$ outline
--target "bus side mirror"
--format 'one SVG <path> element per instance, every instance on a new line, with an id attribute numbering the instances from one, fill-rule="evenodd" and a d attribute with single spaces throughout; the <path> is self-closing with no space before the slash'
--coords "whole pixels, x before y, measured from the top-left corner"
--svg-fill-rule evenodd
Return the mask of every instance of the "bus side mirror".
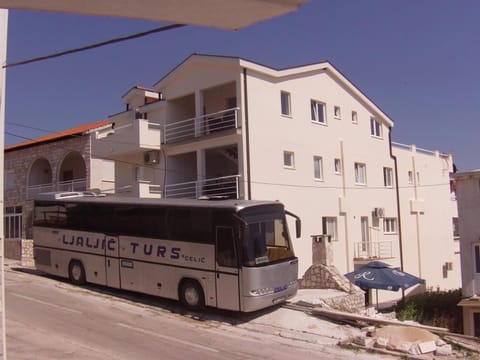
<path id="1" fill-rule="evenodd" d="M 286 210 L 285 209 L 285 214 L 286 214 L 295 218 L 296 219 L 295 223 L 296 229 L 296 238 L 300 238 L 301 236 L 301 221 L 300 217 Z"/>

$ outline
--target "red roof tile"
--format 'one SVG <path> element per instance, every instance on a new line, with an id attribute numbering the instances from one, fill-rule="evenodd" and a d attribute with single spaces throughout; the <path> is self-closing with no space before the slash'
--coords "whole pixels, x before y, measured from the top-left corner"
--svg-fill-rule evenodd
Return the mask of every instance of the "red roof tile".
<path id="1" fill-rule="evenodd" d="M 9 151 L 40 144 L 62 139 L 62 138 L 85 134 L 89 131 L 100 127 L 109 124 L 109 120 L 102 120 L 92 123 L 84 124 L 73 128 L 61 131 L 57 133 L 51 134 L 27 141 L 13 145 L 5 147 L 4 151 Z"/>

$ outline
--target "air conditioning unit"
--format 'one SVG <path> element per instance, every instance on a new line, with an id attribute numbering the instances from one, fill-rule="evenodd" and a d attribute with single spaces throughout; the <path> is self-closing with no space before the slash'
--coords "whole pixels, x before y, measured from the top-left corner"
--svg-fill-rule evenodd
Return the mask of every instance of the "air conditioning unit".
<path id="1" fill-rule="evenodd" d="M 144 153 L 144 163 L 147 164 L 151 165 L 158 164 L 159 162 L 159 157 L 160 159 L 159 152 L 157 151 L 149 151 Z"/>
<path id="2" fill-rule="evenodd" d="M 375 216 L 373 217 L 382 218 L 384 217 L 385 212 L 384 208 L 374 208 L 373 214 Z"/>

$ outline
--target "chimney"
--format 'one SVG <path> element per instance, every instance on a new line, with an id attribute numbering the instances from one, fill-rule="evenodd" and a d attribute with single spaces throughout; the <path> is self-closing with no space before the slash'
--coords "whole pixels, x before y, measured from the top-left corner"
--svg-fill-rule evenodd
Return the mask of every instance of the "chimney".
<path id="1" fill-rule="evenodd" d="M 331 245 L 331 235 L 312 235 L 312 265 L 318 265 L 333 266 L 333 253 Z"/>

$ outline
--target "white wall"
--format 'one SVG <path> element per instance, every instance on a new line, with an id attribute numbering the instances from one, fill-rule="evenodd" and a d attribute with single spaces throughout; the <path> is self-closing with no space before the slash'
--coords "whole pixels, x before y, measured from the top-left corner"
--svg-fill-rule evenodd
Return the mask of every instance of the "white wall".
<path id="1" fill-rule="evenodd" d="M 393 150 L 398 159 L 399 171 L 398 169 L 400 191 L 402 222 L 402 234 L 404 254 L 404 270 L 427 280 L 426 287 L 444 290 L 461 288 L 461 278 L 460 259 L 458 239 L 454 239 L 453 232 L 453 218 L 458 216 L 456 199 L 450 194 L 450 175 L 453 170 L 453 162 L 451 156 L 442 155 L 437 152 L 428 152 L 411 147 L 394 146 Z M 409 170 L 415 175 L 414 184 L 409 183 L 408 174 Z M 411 210 L 412 202 L 417 203 L 421 211 L 417 212 Z M 447 262 L 452 262 L 452 271 L 446 271 L 444 267 Z"/>

